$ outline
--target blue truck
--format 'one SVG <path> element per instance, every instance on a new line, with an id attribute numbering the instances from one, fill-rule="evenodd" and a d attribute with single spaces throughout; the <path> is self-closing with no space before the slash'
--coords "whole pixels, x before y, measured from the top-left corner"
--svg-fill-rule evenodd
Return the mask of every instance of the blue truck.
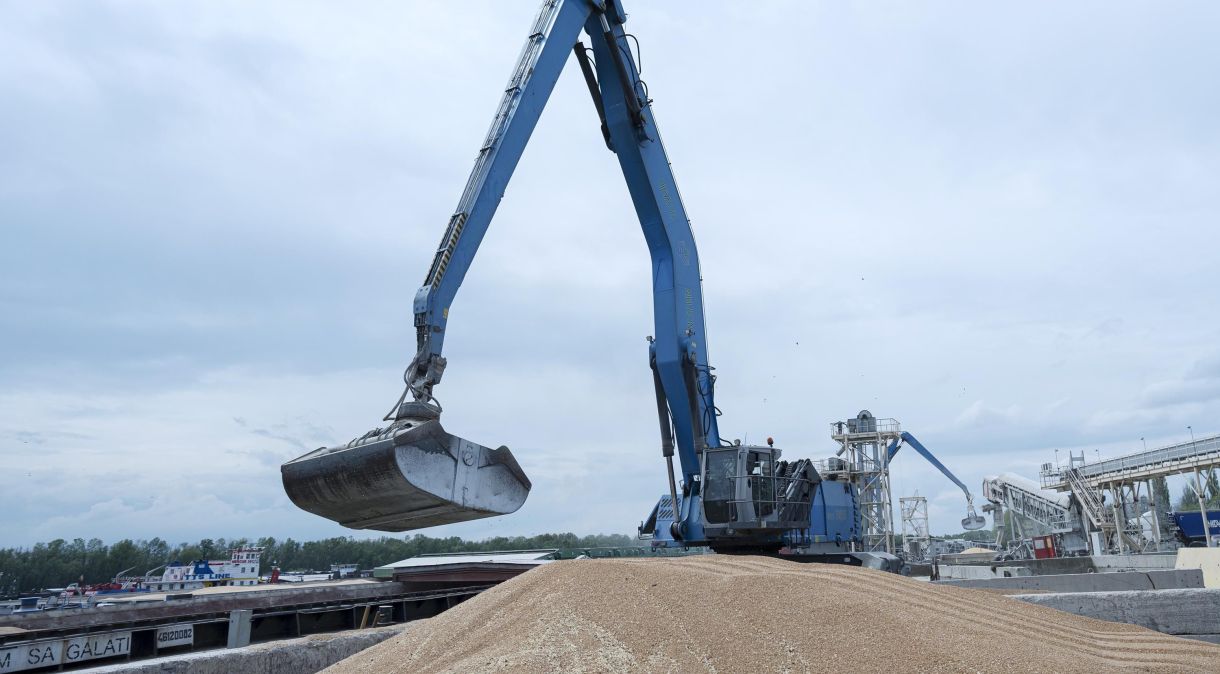
<path id="1" fill-rule="evenodd" d="M 1178 530 L 1178 534 L 1183 544 L 1189 547 L 1205 547 L 1207 543 L 1207 535 L 1214 537 L 1220 536 L 1220 510 L 1208 510 L 1207 515 L 1207 530 L 1205 534 L 1202 513 L 1198 511 L 1177 512 L 1171 513 Z"/>

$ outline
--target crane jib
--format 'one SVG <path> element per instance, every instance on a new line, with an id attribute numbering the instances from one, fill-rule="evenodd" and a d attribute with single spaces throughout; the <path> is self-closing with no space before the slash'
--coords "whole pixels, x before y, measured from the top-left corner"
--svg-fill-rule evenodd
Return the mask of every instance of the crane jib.
<path id="1" fill-rule="evenodd" d="M 407 388 L 386 419 L 390 423 L 344 445 L 316 450 L 281 466 L 285 488 L 297 506 L 352 527 L 399 531 L 513 512 L 522 505 L 532 485 L 506 446 L 494 449 L 449 433 L 440 426 L 440 406 L 432 395 L 448 363 L 442 354 L 449 309 L 483 239 L 506 188 L 569 55 L 574 53 L 593 99 L 603 135 L 619 163 L 652 258 L 654 285 L 654 336 L 649 352 L 662 430 L 663 455 L 679 457 L 681 485 L 671 476 L 669 497 L 673 505 L 673 533 L 690 541 L 702 540 L 702 508 L 696 501 L 704 473 L 703 454 L 713 449 L 737 454 L 739 467 L 771 471 L 778 465 L 779 449 L 721 447 L 714 396 L 714 379 L 708 356 L 699 260 L 692 229 L 623 26 L 626 16 L 618 1 L 546 0 L 538 12 L 423 283 L 413 299 L 418 348 L 405 374 Z M 779 545 L 778 512 L 790 519 L 810 497 L 810 490 L 768 483 L 768 504 L 731 510 L 752 513 L 752 519 L 736 523 L 770 546 Z M 590 37 L 587 47 L 579 43 L 582 31 Z M 730 488 L 747 489 L 744 481 Z M 801 484 L 816 484 L 808 476 Z"/>

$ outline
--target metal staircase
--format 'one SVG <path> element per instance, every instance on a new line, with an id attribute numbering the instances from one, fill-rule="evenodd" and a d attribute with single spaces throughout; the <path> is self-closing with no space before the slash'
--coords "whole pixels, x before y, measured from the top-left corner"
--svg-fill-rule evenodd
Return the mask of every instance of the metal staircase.
<path id="1" fill-rule="evenodd" d="M 1077 469 L 1073 468 L 1066 471 L 1065 475 L 1074 495 L 1080 503 L 1084 512 L 1094 526 L 1104 531 L 1113 530 L 1115 526 L 1113 513 L 1104 506 L 1100 492 L 1086 482 Z"/>
<path id="2" fill-rule="evenodd" d="M 1065 471 L 1064 476 L 1089 520 L 1109 539 L 1113 536 L 1119 538 L 1127 550 L 1143 551 L 1148 544 L 1138 526 L 1131 527 L 1124 521 L 1120 527 L 1116 522 L 1115 511 L 1103 504 L 1100 492 L 1086 481 L 1077 469 L 1072 468 Z"/>

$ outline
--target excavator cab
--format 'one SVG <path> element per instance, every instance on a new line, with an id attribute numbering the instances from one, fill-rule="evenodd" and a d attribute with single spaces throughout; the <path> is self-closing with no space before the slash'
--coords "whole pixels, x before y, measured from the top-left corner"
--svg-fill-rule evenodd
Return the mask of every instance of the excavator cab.
<path id="1" fill-rule="evenodd" d="M 350 528 L 400 532 L 506 514 L 516 511 L 524 503 L 532 485 L 507 447 L 493 449 L 445 432 L 439 421 L 439 410 L 430 405 L 410 401 L 401 405 L 392 425 L 371 431 L 344 445 L 315 450 L 280 466 L 286 495 L 299 507 Z"/>
<path id="2" fill-rule="evenodd" d="M 709 536 L 722 532 L 803 528 L 809 526 L 811 497 L 820 479 L 810 461 L 804 460 L 789 463 L 780 459 L 780 450 L 769 447 L 737 445 L 705 449 L 703 455 L 702 483 L 704 527 Z"/>

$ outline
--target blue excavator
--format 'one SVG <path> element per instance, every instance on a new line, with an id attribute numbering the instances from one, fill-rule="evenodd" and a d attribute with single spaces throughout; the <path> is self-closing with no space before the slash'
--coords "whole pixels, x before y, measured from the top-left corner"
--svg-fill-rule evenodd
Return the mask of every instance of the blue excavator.
<path id="1" fill-rule="evenodd" d="M 542 111 L 568 58 L 575 58 L 591 95 L 606 146 L 618 159 L 652 259 L 655 331 L 647 346 L 668 488 L 640 530 L 658 546 L 709 546 L 718 552 L 784 554 L 802 559 L 893 568 L 892 555 L 852 552 L 859 535 L 854 487 L 846 482 L 823 481 L 810 459 L 784 460 L 778 448 L 726 442 L 721 436 L 714 399 L 716 378 L 708 357 L 699 257 L 692 232 L 653 113 L 653 106 L 623 25 L 628 18 L 619 0 L 546 0 L 538 13 L 457 206 L 414 301 L 417 352 L 404 373 L 405 390 L 383 421 L 390 422 L 344 445 L 316 450 L 282 465 L 284 490 L 298 507 L 352 528 L 399 532 L 511 513 L 523 505 L 532 485 L 507 446 L 493 448 L 449 433 L 440 425 L 441 407 L 433 393 L 448 364 L 442 352 L 451 306 Z"/>

